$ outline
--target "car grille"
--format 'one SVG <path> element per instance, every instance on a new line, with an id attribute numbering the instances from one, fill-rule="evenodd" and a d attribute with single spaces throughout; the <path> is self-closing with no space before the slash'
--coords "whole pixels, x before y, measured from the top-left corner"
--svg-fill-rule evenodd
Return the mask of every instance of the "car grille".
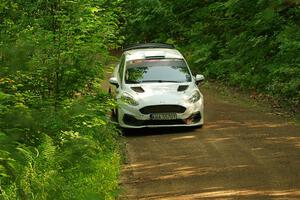
<path id="1" fill-rule="evenodd" d="M 126 125 L 136 126 L 153 125 L 180 125 L 185 124 L 183 120 L 179 119 L 175 120 L 139 120 L 135 118 L 132 116 L 125 114 L 124 119 L 123 117 L 124 123 L 128 124 Z"/>
<path id="2" fill-rule="evenodd" d="M 193 114 L 185 120 L 180 119 L 172 120 L 139 120 L 137 119 L 133 116 L 126 114 L 124 116 L 123 120 L 125 124 L 133 126 L 138 126 L 157 125 L 189 125 L 197 123 L 201 120 L 201 113 L 199 112 Z"/>
<path id="3" fill-rule="evenodd" d="M 187 120 L 189 119 L 190 121 L 189 122 L 181 119 L 171 120 L 139 120 L 137 119 L 133 116 L 126 114 L 124 116 L 123 120 L 125 124 L 133 126 L 138 126 L 157 125 L 185 125 L 194 124 L 200 121 L 202 117 L 200 112 L 198 112 L 191 115 L 191 116 L 186 119 Z"/>
<path id="4" fill-rule="evenodd" d="M 177 105 L 157 105 L 153 106 L 147 106 L 140 109 L 140 112 L 143 114 L 161 113 L 184 113 L 186 109 L 185 107 Z"/>

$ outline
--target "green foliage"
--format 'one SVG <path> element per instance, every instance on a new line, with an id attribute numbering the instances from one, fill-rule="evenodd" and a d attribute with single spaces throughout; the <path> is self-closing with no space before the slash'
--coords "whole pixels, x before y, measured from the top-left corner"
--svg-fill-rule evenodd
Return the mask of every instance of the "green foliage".
<path id="1" fill-rule="evenodd" d="M 118 188 L 119 152 L 117 142 L 118 132 L 109 122 L 108 111 L 114 106 L 114 102 L 99 90 L 100 79 L 103 78 L 104 65 L 109 58 L 108 49 L 116 48 L 122 43 L 123 39 L 119 32 L 123 12 L 121 0 L 108 2 L 104 1 L 83 0 L 25 1 L 12 1 L 2 0 L 0 4 L 0 132 L 0 199 L 114 199 Z"/>
<path id="2" fill-rule="evenodd" d="M 126 24 L 125 34 L 128 36 L 126 40 L 127 44 L 132 43 L 143 41 L 147 42 L 152 41 L 160 42 L 161 40 L 165 41 L 174 36 L 178 28 L 176 22 L 176 15 L 171 11 L 172 2 L 163 2 L 159 0 L 138 0 L 136 1 L 128 1 L 125 6 L 125 8 L 128 12 Z M 163 4 L 166 3 L 171 6 L 170 7 Z"/>
<path id="3" fill-rule="evenodd" d="M 103 58 L 107 52 L 108 48 L 117 47 L 117 43 L 122 41 L 118 33 L 118 17 L 114 11 L 118 4 L 111 8 L 104 8 L 104 2 L 87 0 L 83 1 L 41 1 L 34 4 L 10 3 L 12 7 L 8 7 L 6 11 L 0 14 L 20 13 L 17 17 L 9 15 L 2 24 L 1 39 L 0 47 L 1 51 L 1 57 L 0 62 L 3 68 L 5 68 L 4 74 L 21 71 L 23 82 L 27 82 L 26 87 L 42 97 L 55 97 L 56 103 L 62 98 L 69 97 L 86 86 L 94 77 L 100 77 L 102 68 L 98 58 L 100 53 Z"/>
<path id="4" fill-rule="evenodd" d="M 0 175 L 2 199 L 85 199 L 89 196 L 106 199 L 112 199 L 116 194 L 118 184 L 117 182 L 119 171 L 119 156 L 118 145 L 116 141 L 118 134 L 117 130 L 109 124 L 106 114 L 111 106 L 110 99 L 105 95 L 98 94 L 83 97 L 65 102 L 62 109 L 56 111 L 52 106 L 39 110 L 26 108 L 24 112 L 20 112 L 19 108 L 14 112 L 6 107 L 7 114 L 2 109 L 1 116 L 1 131 L 0 140 L 1 146 Z M 9 124 L 5 115 L 9 114 L 13 115 L 18 112 L 19 117 Z M 7 100 L 7 94 L 5 99 L 1 93 L 2 106 L 8 105 L 2 101 Z"/>

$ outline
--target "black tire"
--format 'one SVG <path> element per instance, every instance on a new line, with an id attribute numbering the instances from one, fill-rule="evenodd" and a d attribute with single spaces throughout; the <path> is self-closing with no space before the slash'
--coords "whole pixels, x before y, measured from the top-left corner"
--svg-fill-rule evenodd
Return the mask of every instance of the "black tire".
<path id="1" fill-rule="evenodd" d="M 114 122 L 118 123 L 118 113 L 117 109 L 112 109 L 111 112 L 111 120 Z"/>

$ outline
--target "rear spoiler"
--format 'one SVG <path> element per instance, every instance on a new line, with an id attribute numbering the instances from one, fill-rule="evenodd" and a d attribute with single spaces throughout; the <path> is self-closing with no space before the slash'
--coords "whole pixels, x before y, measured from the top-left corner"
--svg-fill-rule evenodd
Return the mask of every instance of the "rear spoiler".
<path id="1" fill-rule="evenodd" d="M 175 47 L 173 45 L 160 43 L 146 43 L 144 44 L 138 44 L 129 46 L 124 49 L 124 51 L 132 50 L 137 49 L 153 48 L 160 48 L 175 49 Z"/>

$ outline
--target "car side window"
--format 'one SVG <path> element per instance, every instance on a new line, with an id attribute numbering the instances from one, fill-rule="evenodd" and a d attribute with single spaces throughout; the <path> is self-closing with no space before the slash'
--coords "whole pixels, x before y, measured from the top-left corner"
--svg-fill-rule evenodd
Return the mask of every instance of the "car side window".
<path id="1" fill-rule="evenodd" d="M 125 57 L 126 56 L 122 55 L 120 64 L 119 69 L 119 79 L 122 83 L 124 71 L 125 61 Z"/>

